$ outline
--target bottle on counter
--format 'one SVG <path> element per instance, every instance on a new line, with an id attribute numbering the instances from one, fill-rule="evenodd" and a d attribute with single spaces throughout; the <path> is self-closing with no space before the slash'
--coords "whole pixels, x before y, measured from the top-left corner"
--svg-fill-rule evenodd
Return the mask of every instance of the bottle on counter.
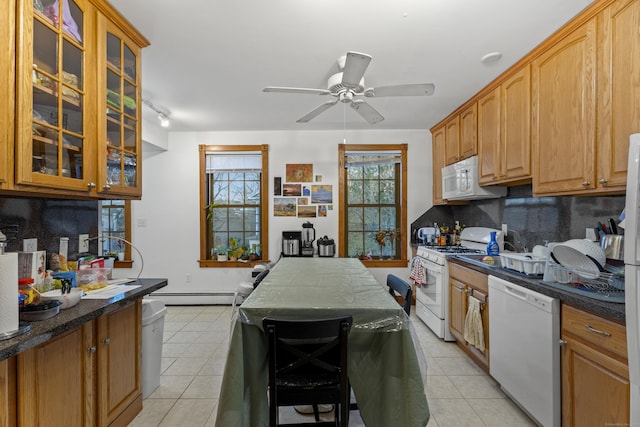
<path id="1" fill-rule="evenodd" d="M 493 232 L 490 232 L 490 239 L 486 250 L 488 255 L 499 255 L 499 246 L 496 240 L 496 232 L 491 231 Z"/>

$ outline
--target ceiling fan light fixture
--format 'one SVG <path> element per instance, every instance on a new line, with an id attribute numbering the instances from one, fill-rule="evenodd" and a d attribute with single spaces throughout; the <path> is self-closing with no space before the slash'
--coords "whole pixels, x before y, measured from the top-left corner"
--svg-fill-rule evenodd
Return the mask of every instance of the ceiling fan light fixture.
<path id="1" fill-rule="evenodd" d="M 158 118 L 162 127 L 169 127 L 170 125 L 170 121 L 166 115 L 162 113 L 158 113 Z"/>

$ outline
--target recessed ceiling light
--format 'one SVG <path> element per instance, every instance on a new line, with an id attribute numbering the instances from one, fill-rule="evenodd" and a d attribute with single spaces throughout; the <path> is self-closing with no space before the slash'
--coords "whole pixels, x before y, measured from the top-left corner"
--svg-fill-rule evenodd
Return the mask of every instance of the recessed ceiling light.
<path id="1" fill-rule="evenodd" d="M 481 62 L 485 64 L 497 62 L 502 56 L 502 52 L 492 52 L 485 55 L 481 58 Z"/>

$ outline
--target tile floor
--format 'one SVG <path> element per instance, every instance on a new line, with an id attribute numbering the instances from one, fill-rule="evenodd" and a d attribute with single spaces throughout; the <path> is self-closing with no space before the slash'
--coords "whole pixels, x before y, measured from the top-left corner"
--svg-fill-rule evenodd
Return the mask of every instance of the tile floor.
<path id="1" fill-rule="evenodd" d="M 228 343 L 231 306 L 169 306 L 164 321 L 164 339 L 160 385 L 143 403 L 143 410 L 130 426 L 214 426 L 216 410 Z M 497 427 L 536 426 L 529 418 L 499 390 L 494 381 L 473 364 L 454 343 L 446 343 L 439 339 L 418 319 L 414 318 L 414 325 L 427 362 L 427 378 L 426 387 L 431 416 L 428 427 L 441 427 L 486 426 Z M 365 426 L 356 411 L 350 413 L 350 427 Z M 282 417 L 292 418 L 301 417 L 292 411 Z"/>

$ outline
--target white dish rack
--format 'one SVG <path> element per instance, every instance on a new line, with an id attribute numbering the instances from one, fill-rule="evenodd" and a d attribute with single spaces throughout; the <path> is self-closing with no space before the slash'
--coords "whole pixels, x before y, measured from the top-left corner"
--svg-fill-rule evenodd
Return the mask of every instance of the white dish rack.
<path id="1" fill-rule="evenodd" d="M 546 259 L 544 258 L 534 256 L 532 253 L 501 253 L 500 256 L 501 266 L 528 275 L 542 275 L 545 269 Z"/>

